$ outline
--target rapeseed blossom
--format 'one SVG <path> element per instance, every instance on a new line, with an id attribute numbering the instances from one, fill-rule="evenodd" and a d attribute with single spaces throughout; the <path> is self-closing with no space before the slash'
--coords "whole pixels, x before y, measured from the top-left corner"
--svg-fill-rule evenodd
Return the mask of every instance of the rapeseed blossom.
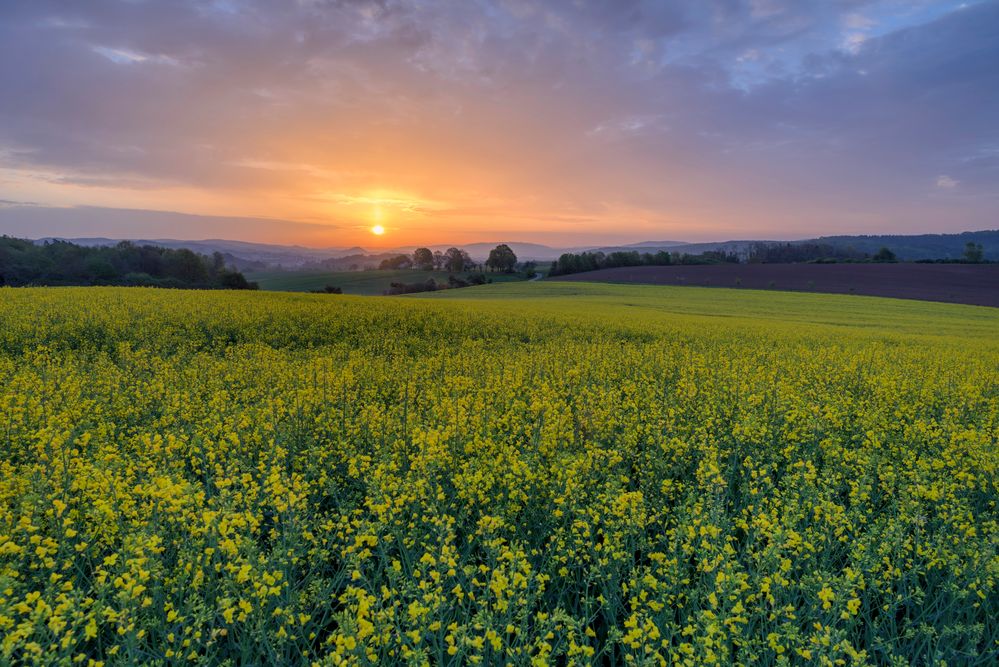
<path id="1" fill-rule="evenodd" d="M 579 312 L 528 303 L 371 299 L 101 288 L 0 291 L 0 646 L 0 663 L 105 665 L 158 664 L 710 664 L 993 664 L 999 657 L 999 343 L 959 332 L 895 333 L 837 324 L 801 326 L 634 309 L 626 322 L 601 309 Z M 989 314 L 957 309 L 972 327 Z"/>

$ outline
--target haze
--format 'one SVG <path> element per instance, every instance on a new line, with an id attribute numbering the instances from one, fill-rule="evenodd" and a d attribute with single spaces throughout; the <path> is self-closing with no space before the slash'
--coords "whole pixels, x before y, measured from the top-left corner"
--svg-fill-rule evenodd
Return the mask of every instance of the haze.
<path id="1" fill-rule="evenodd" d="M 432 1 L 96 0 L 3 0 L 0 17 L 0 233 L 26 237 L 223 238 L 320 246 L 392 246 L 508 239 L 576 245 L 662 239 L 801 238 L 822 234 L 949 232 L 996 227 L 999 195 L 999 3 L 785 0 L 531 2 L 527 0 Z"/>

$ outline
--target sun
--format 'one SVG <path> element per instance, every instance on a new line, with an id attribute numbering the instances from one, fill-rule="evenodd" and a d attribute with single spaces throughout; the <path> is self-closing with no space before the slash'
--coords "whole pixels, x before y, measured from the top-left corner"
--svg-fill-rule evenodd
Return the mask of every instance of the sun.
<path id="1" fill-rule="evenodd" d="M 376 225 L 371 228 L 371 232 L 375 235 L 380 236 L 385 233 L 385 228 L 381 225 Z"/>

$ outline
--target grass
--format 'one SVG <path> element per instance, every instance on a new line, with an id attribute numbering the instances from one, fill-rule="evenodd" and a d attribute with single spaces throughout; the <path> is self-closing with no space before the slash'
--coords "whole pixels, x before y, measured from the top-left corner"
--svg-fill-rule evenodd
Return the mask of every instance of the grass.
<path id="1" fill-rule="evenodd" d="M 247 280 L 258 282 L 262 290 L 279 291 L 305 292 L 323 289 L 327 284 L 341 288 L 345 294 L 364 295 L 382 295 L 394 281 L 409 283 L 424 282 L 431 278 L 440 283 L 447 283 L 450 273 L 443 271 L 391 270 L 351 271 L 332 272 L 328 271 L 300 271 L 271 270 L 245 273 Z M 487 277 L 497 283 L 502 282 L 521 281 L 522 277 L 516 274 L 512 275 L 486 273 Z M 456 275 L 465 279 L 471 274 L 467 272 Z"/>
<path id="2" fill-rule="evenodd" d="M 497 303 L 492 307 L 516 312 L 528 307 L 554 316 L 607 321 L 616 327 L 644 329 L 656 320 L 665 325 L 679 320 L 699 322 L 708 327 L 736 327 L 765 328 L 790 324 L 812 328 L 817 332 L 832 327 L 891 336 L 953 336 L 978 340 L 994 340 L 999 329 L 999 309 L 985 307 L 876 297 L 707 287 L 635 285 L 578 282 L 568 283 L 540 281 L 486 285 L 473 290 L 446 291 L 413 295 L 404 298 Z"/>

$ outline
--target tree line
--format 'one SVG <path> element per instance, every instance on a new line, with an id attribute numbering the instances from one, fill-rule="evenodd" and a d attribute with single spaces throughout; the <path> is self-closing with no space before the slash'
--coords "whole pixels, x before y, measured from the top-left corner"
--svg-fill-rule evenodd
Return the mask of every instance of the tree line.
<path id="1" fill-rule="evenodd" d="M 67 286 L 74 285 L 119 285 L 209 289 L 258 289 L 258 285 L 247 280 L 243 274 L 227 265 L 225 256 L 217 251 L 208 257 L 186 249 L 173 249 L 122 241 L 112 246 L 83 246 L 66 241 L 50 241 L 40 244 L 27 240 L 3 236 L 0 240 L 0 285 L 18 286 L 35 285 Z"/>
<path id="2" fill-rule="evenodd" d="M 719 251 L 709 251 L 698 254 L 692 254 L 661 251 L 654 253 L 641 253 L 637 251 L 617 251 L 606 253 L 597 250 L 596 252 L 563 253 L 553 265 L 549 275 L 556 276 L 608 268 L 647 266 L 689 265 L 700 264 L 739 263 L 739 258 L 736 254 Z"/>
<path id="3" fill-rule="evenodd" d="M 425 247 L 419 247 L 411 254 L 400 254 L 382 261 L 378 267 L 383 270 L 413 269 L 427 271 L 435 270 L 456 273 L 473 270 L 479 266 L 464 249 L 452 247 L 443 252 L 431 250 Z M 491 250 L 484 266 L 492 271 L 512 273 L 518 262 L 516 254 L 507 244 L 500 244 Z"/>
<path id="4" fill-rule="evenodd" d="M 856 250 L 852 247 L 846 247 L 829 244 L 808 242 L 802 243 L 766 243 L 760 242 L 751 245 L 746 257 L 747 263 L 786 263 L 860 261 L 872 258 L 869 254 Z M 880 261 L 894 261 L 894 256 L 889 249 L 883 248 L 877 252 L 881 257 Z"/>
<path id="5" fill-rule="evenodd" d="M 487 259 L 482 266 L 477 264 L 464 249 L 452 247 L 445 251 L 433 251 L 424 247 L 417 248 L 412 254 L 400 254 L 382 261 L 379 268 L 385 270 L 411 269 L 426 271 L 436 270 L 451 272 L 446 283 L 437 281 L 432 277 L 424 281 L 411 283 L 399 282 L 392 282 L 389 289 L 385 291 L 385 295 L 397 295 L 466 287 L 493 282 L 480 272 L 463 278 L 454 275 L 486 267 L 492 271 L 500 271 L 506 273 L 513 273 L 518 263 L 514 251 L 506 244 L 500 244 L 491 250 Z M 524 268 L 532 274 L 535 266 L 533 262 L 525 263 Z"/>
<path id="6" fill-rule="evenodd" d="M 851 246 L 843 246 L 824 243 L 805 242 L 801 243 L 756 243 L 751 246 L 747 256 L 747 263 L 854 262 L 898 262 L 897 254 L 886 246 L 882 246 L 878 251 L 871 254 L 857 250 Z M 915 261 L 925 263 L 985 263 L 984 249 L 981 243 L 968 242 L 961 257 L 957 259 L 923 259 Z"/>
<path id="7" fill-rule="evenodd" d="M 385 295 L 398 295 L 467 287 L 485 284 L 492 281 L 483 274 L 479 273 L 470 276 L 466 279 L 459 278 L 454 275 L 449 275 L 447 283 L 439 282 L 432 277 L 423 282 L 410 283 L 396 282 L 391 283 L 389 289 L 384 292 Z"/>
<path id="8" fill-rule="evenodd" d="M 772 243 L 760 242 L 752 244 L 742 256 L 732 252 L 710 251 L 694 254 L 661 251 L 654 253 L 632 251 L 564 253 L 553 265 L 550 275 L 554 276 L 620 267 L 686 265 L 731 263 L 816 263 L 861 262 L 889 263 L 898 261 L 894 252 L 887 247 L 883 247 L 874 254 L 858 251 L 853 248 L 821 243 Z M 916 260 L 920 262 L 979 263 L 985 262 L 983 245 L 969 242 L 961 258 L 945 260 Z"/>

